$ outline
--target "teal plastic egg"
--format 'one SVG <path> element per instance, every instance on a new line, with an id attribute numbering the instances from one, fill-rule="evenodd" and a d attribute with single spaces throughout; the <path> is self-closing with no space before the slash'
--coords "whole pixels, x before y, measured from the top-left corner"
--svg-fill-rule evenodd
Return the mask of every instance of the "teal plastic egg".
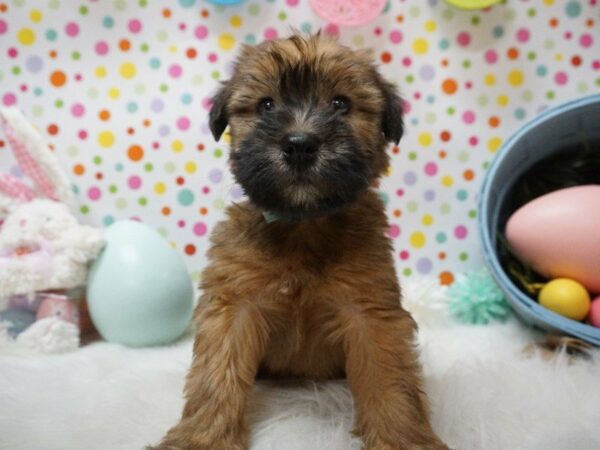
<path id="1" fill-rule="evenodd" d="M 151 346 L 169 343 L 180 337 L 190 323 L 193 307 L 193 284 L 181 256 L 151 227 L 135 221 L 119 221 L 107 228 L 105 236 L 106 246 L 91 267 L 88 278 L 87 297 L 90 315 L 97 329 L 106 340 L 132 346 Z"/>

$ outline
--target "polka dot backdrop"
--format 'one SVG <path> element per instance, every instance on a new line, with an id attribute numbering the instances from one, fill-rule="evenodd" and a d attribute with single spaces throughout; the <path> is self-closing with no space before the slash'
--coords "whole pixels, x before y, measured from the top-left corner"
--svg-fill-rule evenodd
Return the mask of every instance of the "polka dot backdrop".
<path id="1" fill-rule="evenodd" d="M 325 22 L 314 13 L 307 0 L 249 0 L 237 6 L 220 7 L 200 0 L 156 1 L 137 0 L 61 1 L 0 1 L 0 104 L 20 107 L 51 144 L 78 192 L 78 215 L 83 222 L 104 225 L 132 216 L 154 226 L 183 254 L 194 275 L 203 267 L 209 234 L 228 203 L 242 199 L 243 193 L 227 171 L 228 140 L 214 143 L 206 126 L 211 92 L 232 73 L 231 61 L 242 43 L 252 44 L 286 35 L 292 26 L 307 32 L 321 28 L 354 48 L 371 47 L 384 75 L 400 85 L 405 101 L 406 133 L 399 147 L 390 148 L 392 163 L 380 191 L 386 201 L 399 272 L 405 276 L 420 274 L 437 275 L 443 283 L 451 283 L 455 274 L 480 264 L 476 222 L 476 194 L 489 162 L 511 133 L 546 107 L 600 90 L 600 8 L 597 0 L 510 0 L 485 11 L 460 11 L 439 0 L 392 0 L 371 24 L 349 29 Z M 6 144 L 0 136 L 0 165 L 19 175 Z"/>

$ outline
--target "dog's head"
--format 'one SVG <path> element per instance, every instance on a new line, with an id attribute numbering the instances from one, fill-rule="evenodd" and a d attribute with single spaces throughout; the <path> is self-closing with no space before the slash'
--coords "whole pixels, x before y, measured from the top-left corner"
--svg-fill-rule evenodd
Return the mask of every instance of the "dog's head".
<path id="1" fill-rule="evenodd" d="M 319 35 L 308 37 L 294 35 L 287 39 L 266 42 L 255 47 L 244 47 L 232 77 L 215 96 L 210 114 L 210 128 L 217 141 L 229 124 L 231 135 L 230 161 L 234 176 L 254 204 L 281 217 L 294 220 L 326 214 L 354 201 L 388 166 L 388 157 L 385 150 L 388 142 L 398 142 L 402 134 L 401 105 L 400 99 L 392 85 L 382 79 L 374 65 L 369 52 L 352 50 L 329 38 Z"/>

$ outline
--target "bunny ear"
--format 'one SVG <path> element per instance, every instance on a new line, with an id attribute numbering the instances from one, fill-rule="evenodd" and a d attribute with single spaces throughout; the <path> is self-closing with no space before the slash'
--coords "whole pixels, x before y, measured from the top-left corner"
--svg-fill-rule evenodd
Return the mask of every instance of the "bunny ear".
<path id="1" fill-rule="evenodd" d="M 0 111 L 0 120 L 6 137 L 23 172 L 31 178 L 40 194 L 52 200 L 68 202 L 72 196 L 69 181 L 61 169 L 55 155 L 50 151 L 40 135 L 16 108 L 5 108 Z"/>
<path id="2" fill-rule="evenodd" d="M 15 177 L 9 174 L 0 174 L 0 192 L 7 196 L 12 198 L 21 202 L 29 202 L 35 198 L 35 194 L 32 190 L 19 180 Z"/>

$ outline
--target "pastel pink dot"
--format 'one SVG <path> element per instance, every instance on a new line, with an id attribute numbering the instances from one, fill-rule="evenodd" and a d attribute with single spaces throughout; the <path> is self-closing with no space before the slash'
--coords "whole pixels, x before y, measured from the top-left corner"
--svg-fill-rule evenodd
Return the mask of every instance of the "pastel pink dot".
<path id="1" fill-rule="evenodd" d="M 203 39 L 207 37 L 208 33 L 208 30 L 206 26 L 202 25 L 198 26 L 197 26 L 194 31 L 195 36 L 199 39 Z"/>
<path id="2" fill-rule="evenodd" d="M 85 140 L 86 139 L 88 135 L 87 131 L 83 130 L 81 130 L 78 132 L 78 136 L 81 140 Z"/>
<path id="3" fill-rule="evenodd" d="M 202 222 L 198 222 L 194 224 L 193 229 L 194 234 L 198 236 L 203 236 L 205 235 L 207 231 L 207 227 L 205 223 Z"/>
<path id="4" fill-rule="evenodd" d="M 209 62 L 213 63 L 217 61 L 218 59 L 218 55 L 214 53 L 210 53 L 208 56 L 208 58 Z"/>
<path id="5" fill-rule="evenodd" d="M 177 127 L 181 130 L 187 130 L 190 126 L 190 120 L 186 117 L 181 117 L 177 119 Z"/>
<path id="6" fill-rule="evenodd" d="M 91 200 L 95 201 L 99 199 L 100 199 L 101 195 L 102 194 L 100 189 L 97 187 L 93 187 L 88 190 L 88 198 Z"/>
<path id="7" fill-rule="evenodd" d="M 433 162 L 430 162 L 426 164 L 424 170 L 426 174 L 430 176 L 434 176 L 437 173 L 438 169 L 437 164 Z"/>
<path id="8" fill-rule="evenodd" d="M 142 183 L 142 181 L 140 177 L 136 175 L 132 175 L 134 176 L 129 177 L 128 182 L 128 186 L 132 189 L 137 189 L 141 187 Z"/>
<path id="9" fill-rule="evenodd" d="M 6 33 L 7 29 L 8 29 L 8 25 L 7 24 L 4 20 L 0 20 L 0 34 L 2 34 Z"/>
<path id="10" fill-rule="evenodd" d="M 461 224 L 454 229 L 454 234 L 457 239 L 463 239 L 467 236 L 468 232 L 467 228 Z"/>
<path id="11" fill-rule="evenodd" d="M 172 64 L 169 68 L 169 70 L 168 71 L 171 77 L 176 78 L 180 77 L 182 73 L 182 69 L 180 65 L 176 64 Z"/>
<path id="12" fill-rule="evenodd" d="M 205 194 L 211 193 L 210 192 L 210 188 L 209 186 L 205 186 L 202 188 L 202 192 Z"/>
<path id="13" fill-rule="evenodd" d="M 465 111 L 463 114 L 462 118 L 465 123 L 468 124 L 472 124 L 475 120 L 476 117 L 474 112 L 472 111 Z"/>
<path id="14" fill-rule="evenodd" d="M 411 104 L 410 102 L 406 100 L 402 100 L 401 106 L 402 108 L 403 113 L 408 114 L 411 110 Z"/>
<path id="15" fill-rule="evenodd" d="M 339 27 L 337 25 L 333 24 L 328 24 L 325 28 L 325 33 L 330 36 L 334 37 L 338 37 L 340 33 Z"/>
<path id="16" fill-rule="evenodd" d="M 412 62 L 411 58 L 407 57 L 404 57 L 402 60 L 402 64 L 406 67 L 410 66 L 412 63 Z"/>
<path id="17" fill-rule="evenodd" d="M 402 251 L 401 251 L 399 255 L 402 260 L 406 260 L 408 259 L 410 255 L 408 251 L 404 250 Z"/>
<path id="18" fill-rule="evenodd" d="M 105 55 L 108 53 L 109 49 L 109 47 L 107 43 L 103 41 L 100 41 L 95 44 L 95 50 L 98 55 Z"/>
<path id="19" fill-rule="evenodd" d="M 202 99 L 202 105 L 204 109 L 209 110 L 211 109 L 212 103 L 212 99 L 209 97 L 204 97 L 206 98 Z"/>
<path id="20" fill-rule="evenodd" d="M 572 37 L 572 33 L 569 31 L 568 31 L 564 33 L 564 36 L 566 40 L 570 40 Z"/>
<path id="21" fill-rule="evenodd" d="M 377 27 L 374 29 L 374 33 L 376 36 L 380 36 L 382 34 L 382 30 L 381 27 Z"/>
<path id="22" fill-rule="evenodd" d="M 530 33 L 528 29 L 522 28 L 518 30 L 516 35 L 518 41 L 523 43 L 527 42 L 530 38 Z"/>
<path id="23" fill-rule="evenodd" d="M 389 38 L 392 43 L 397 44 L 401 42 L 403 38 L 403 36 L 402 32 L 398 30 L 395 30 L 390 33 Z"/>
<path id="24" fill-rule="evenodd" d="M 475 136 L 473 136 L 469 138 L 469 143 L 471 146 L 475 146 L 477 145 L 479 141 L 477 137 Z"/>
<path id="25" fill-rule="evenodd" d="M 580 38 L 580 45 L 585 48 L 590 47 L 593 43 L 593 37 L 589 34 L 585 33 L 587 34 L 583 34 Z"/>
<path id="26" fill-rule="evenodd" d="M 469 33 L 467 32 L 462 32 L 458 34 L 457 39 L 458 44 L 462 46 L 467 46 L 469 45 L 471 41 L 471 37 Z"/>
<path id="27" fill-rule="evenodd" d="M 15 104 L 16 102 L 16 96 L 12 93 L 8 93 L 3 96 L 3 104 L 6 106 L 10 106 Z"/>
<path id="28" fill-rule="evenodd" d="M 82 79 L 82 75 L 80 74 L 76 74 L 75 76 L 75 80 L 77 81 L 81 81 Z"/>
<path id="29" fill-rule="evenodd" d="M 65 27 L 65 31 L 68 36 L 72 37 L 76 37 L 79 33 L 79 27 L 76 23 L 72 22 L 69 22 Z"/>
<path id="30" fill-rule="evenodd" d="M 133 19 L 129 21 L 128 25 L 128 29 L 133 33 L 137 33 L 141 30 L 142 26 L 141 22 L 140 21 L 136 19 Z"/>
<path id="31" fill-rule="evenodd" d="M 264 32 L 264 36 L 265 40 L 272 40 L 277 39 L 278 35 L 277 31 L 273 28 L 267 28 Z"/>
<path id="32" fill-rule="evenodd" d="M 595 71 L 596 70 L 600 69 L 600 60 L 595 60 L 594 62 L 593 60 L 592 67 Z"/>
<path id="33" fill-rule="evenodd" d="M 185 221 L 183 220 L 179 220 L 177 223 L 180 228 L 186 227 L 185 226 Z"/>
<path id="34" fill-rule="evenodd" d="M 554 78 L 555 82 L 559 85 L 563 85 L 567 83 L 568 79 L 568 75 L 564 72 L 562 71 L 560 71 L 556 73 Z"/>
<path id="35" fill-rule="evenodd" d="M 79 117 L 83 116 L 85 112 L 85 108 L 82 104 L 78 103 L 77 103 L 72 106 L 71 111 L 74 117 Z"/>
<path id="36" fill-rule="evenodd" d="M 402 189 L 398 189 L 396 190 L 396 194 L 398 197 L 402 197 L 404 194 L 404 190 Z"/>
<path id="37" fill-rule="evenodd" d="M 300 0 L 286 0 L 287 5 L 291 6 L 293 7 L 298 5 L 299 1 Z"/>
<path id="38" fill-rule="evenodd" d="M 9 48 L 7 53 L 9 57 L 14 58 L 18 55 L 18 50 L 15 48 Z"/>
<path id="39" fill-rule="evenodd" d="M 490 64 L 494 64 L 498 59 L 498 55 L 496 51 L 494 50 L 488 50 L 487 52 L 486 50 L 484 57 L 486 62 Z"/>
<path id="40" fill-rule="evenodd" d="M 399 226 L 395 224 L 393 224 L 389 227 L 388 231 L 388 235 L 392 238 L 396 238 L 400 235 L 401 231 Z"/>

